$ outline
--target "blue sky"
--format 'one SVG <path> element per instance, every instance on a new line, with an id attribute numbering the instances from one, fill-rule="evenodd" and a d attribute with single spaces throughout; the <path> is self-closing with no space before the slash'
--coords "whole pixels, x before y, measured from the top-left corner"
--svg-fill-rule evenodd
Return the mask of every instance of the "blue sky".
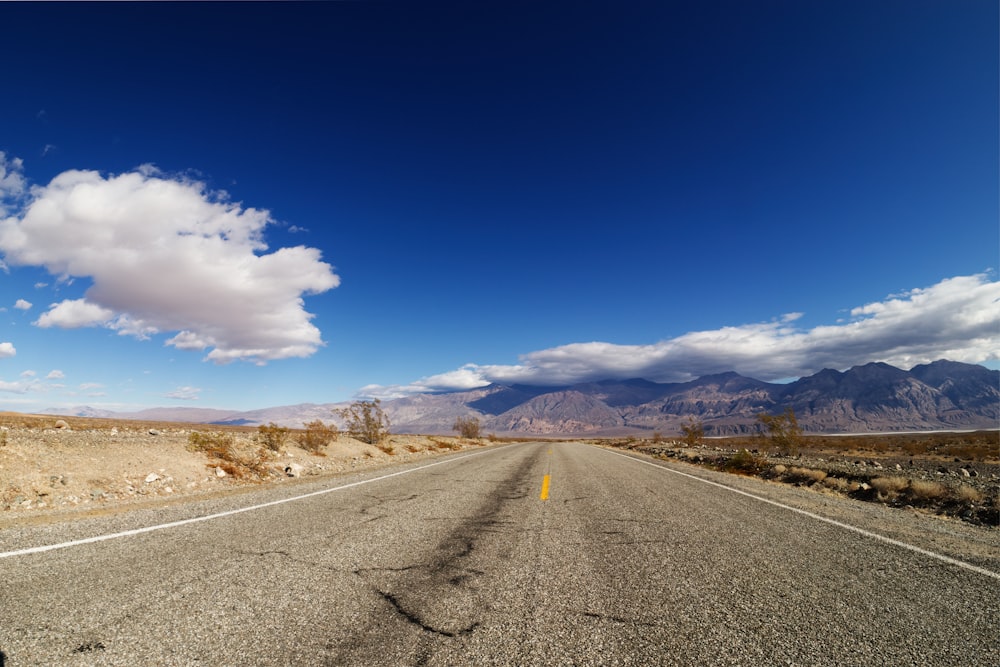
<path id="1" fill-rule="evenodd" d="M 27 411 L 84 404 L 122 410 L 171 405 L 240 409 L 473 387 L 493 381 L 554 384 L 612 376 L 680 381 L 730 368 L 769 381 L 880 360 L 906 367 L 943 357 L 997 367 L 1000 348 L 998 182 L 998 10 L 995 1 L 830 2 L 135 4 L 0 4 L 9 57 L 0 107 L 0 409 Z"/>

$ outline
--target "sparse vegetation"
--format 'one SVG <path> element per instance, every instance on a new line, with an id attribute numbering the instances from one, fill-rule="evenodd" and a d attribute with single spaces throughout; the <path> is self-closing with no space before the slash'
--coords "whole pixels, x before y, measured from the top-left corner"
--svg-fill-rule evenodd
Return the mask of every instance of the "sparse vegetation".
<path id="1" fill-rule="evenodd" d="M 940 482 L 919 480 L 911 480 L 909 483 L 909 494 L 913 499 L 928 500 L 938 500 L 944 498 L 948 493 L 948 488 Z"/>
<path id="2" fill-rule="evenodd" d="M 187 448 L 191 451 L 206 453 L 210 460 L 208 465 L 222 470 L 229 475 L 238 478 L 256 477 L 261 478 L 269 474 L 266 465 L 271 458 L 272 451 L 262 445 L 256 449 L 240 446 L 232 433 L 217 431 L 194 431 L 189 435 Z"/>
<path id="3" fill-rule="evenodd" d="M 877 477 L 870 480 L 870 485 L 881 495 L 888 498 L 893 498 L 906 488 L 910 484 L 908 479 L 898 476 L 891 476 L 889 477 Z"/>
<path id="4" fill-rule="evenodd" d="M 963 503 L 975 504 L 980 503 L 984 500 L 984 494 L 974 487 L 963 484 L 956 489 L 956 496 L 959 501 Z"/>
<path id="5" fill-rule="evenodd" d="M 802 439 L 802 431 L 799 426 L 793 409 L 788 407 L 784 413 L 774 415 L 762 413 L 757 416 L 757 421 L 762 424 L 767 433 L 766 440 L 780 452 L 786 455 L 798 456 Z"/>
<path id="6" fill-rule="evenodd" d="M 439 438 L 431 437 L 430 440 L 435 449 L 444 450 L 461 450 L 461 445 L 456 442 L 446 440 Z"/>
<path id="7" fill-rule="evenodd" d="M 821 482 L 825 480 L 827 476 L 827 472 L 819 469 L 808 468 L 793 466 L 788 471 L 784 479 L 792 483 L 809 485 Z"/>
<path id="8" fill-rule="evenodd" d="M 267 425 L 260 425 L 258 428 L 258 441 L 269 450 L 278 453 L 282 451 L 289 435 L 290 429 L 279 426 L 272 421 Z"/>
<path id="9" fill-rule="evenodd" d="M 337 411 L 338 415 L 344 420 L 344 430 L 353 438 L 367 444 L 378 445 L 388 438 L 390 431 L 390 423 L 382 408 L 379 398 L 371 401 L 356 401 L 347 408 Z"/>
<path id="10" fill-rule="evenodd" d="M 759 476 L 772 481 L 810 487 L 828 493 L 839 493 L 858 500 L 880 502 L 892 507 L 910 507 L 958 518 L 980 525 L 1000 526 L 1000 488 L 995 481 L 1000 471 L 1000 435 L 995 431 L 959 433 L 910 433 L 837 436 L 796 434 L 798 436 L 798 447 L 777 449 L 765 434 L 727 437 L 704 442 L 697 449 L 676 443 L 651 444 L 647 441 L 637 448 L 633 438 L 603 439 L 592 441 L 599 445 L 641 450 L 660 458 L 669 458 L 739 474 Z M 787 414 L 777 416 L 779 425 L 789 423 Z"/>
<path id="11" fill-rule="evenodd" d="M 480 422 L 478 418 L 470 416 L 468 417 L 458 417 L 453 425 L 453 429 L 458 432 L 461 437 L 468 439 L 478 439 L 480 436 Z"/>
<path id="12" fill-rule="evenodd" d="M 691 418 L 687 423 L 682 425 L 681 428 L 683 435 L 682 441 L 689 447 L 695 447 L 701 445 L 704 435 L 704 427 L 703 422 Z"/>
<path id="13" fill-rule="evenodd" d="M 325 423 L 318 419 L 304 424 L 304 430 L 297 437 L 297 442 L 301 448 L 310 453 L 317 455 L 322 455 L 322 450 L 331 442 L 337 439 L 338 435 L 338 431 L 335 425 Z"/>
<path id="14" fill-rule="evenodd" d="M 741 449 L 730 457 L 724 458 L 720 463 L 720 469 L 729 472 L 753 475 L 760 474 L 767 466 L 766 458 L 759 455 L 746 449 Z"/>

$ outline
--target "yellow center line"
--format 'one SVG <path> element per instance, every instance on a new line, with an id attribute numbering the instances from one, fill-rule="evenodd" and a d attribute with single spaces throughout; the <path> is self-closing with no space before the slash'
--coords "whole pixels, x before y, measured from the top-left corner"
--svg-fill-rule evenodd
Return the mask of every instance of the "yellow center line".
<path id="1" fill-rule="evenodd" d="M 541 489 L 540 500 L 544 501 L 547 500 L 549 493 L 550 475 L 544 475 Z"/>

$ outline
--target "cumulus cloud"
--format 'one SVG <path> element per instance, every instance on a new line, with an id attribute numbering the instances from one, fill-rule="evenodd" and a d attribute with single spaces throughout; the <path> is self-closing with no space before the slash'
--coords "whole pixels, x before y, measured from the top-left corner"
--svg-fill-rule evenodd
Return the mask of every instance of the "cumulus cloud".
<path id="1" fill-rule="evenodd" d="M 0 221 L 0 249 L 7 265 L 42 266 L 66 286 L 78 277 L 90 280 L 85 296 L 52 304 L 35 322 L 38 327 L 104 327 L 142 339 L 160 333 L 174 333 L 165 343 L 180 349 L 206 351 L 206 358 L 219 363 L 241 360 L 259 363 L 282 358 L 311 356 L 323 343 L 320 332 L 304 307 L 303 295 L 322 293 L 339 285 L 339 279 L 317 249 L 304 246 L 286 247 L 269 252 L 262 238 L 265 226 L 275 223 L 268 212 L 228 201 L 223 194 L 208 192 L 203 184 L 182 178 L 168 178 L 147 166 L 122 175 L 105 176 L 93 171 L 67 171 L 54 178 L 46 187 L 33 187 L 14 215 Z M 0 154 L 0 160 L 15 177 L 7 186 L 0 171 L 0 192 L 25 193 L 20 162 L 7 161 Z"/>
<path id="2" fill-rule="evenodd" d="M 825 368 L 843 369 L 878 360 L 906 369 L 943 358 L 968 363 L 980 363 L 1000 358 L 1000 282 L 990 281 L 985 274 L 948 278 L 930 287 L 913 290 L 852 309 L 850 321 L 807 329 L 795 328 L 794 323 L 802 314 L 788 314 L 770 322 L 725 327 L 717 330 L 693 332 L 648 345 L 621 345 L 604 342 L 576 343 L 524 354 L 517 365 L 468 365 L 403 386 L 370 386 L 360 389 L 359 396 L 391 398 L 430 391 L 464 390 L 494 384 L 562 385 L 604 379 L 643 378 L 660 382 L 684 382 L 706 375 L 733 370 L 766 381 L 809 375 Z"/>
<path id="3" fill-rule="evenodd" d="M 0 358 L 7 358 L 12 357 L 16 355 L 16 350 L 13 344 L 9 342 L 0 342 Z"/>
<path id="4" fill-rule="evenodd" d="M 65 374 L 60 370 L 52 370 L 47 374 L 46 379 L 65 379 Z"/>
<path id="5" fill-rule="evenodd" d="M 23 299 L 18 299 L 15 303 L 14 308 L 21 310 L 28 310 L 32 308 L 33 304 Z"/>

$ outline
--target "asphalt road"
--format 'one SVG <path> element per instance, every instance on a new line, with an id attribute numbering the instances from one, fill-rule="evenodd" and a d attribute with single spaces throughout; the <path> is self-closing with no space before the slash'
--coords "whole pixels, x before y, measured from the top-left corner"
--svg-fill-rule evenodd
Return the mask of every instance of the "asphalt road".
<path id="1" fill-rule="evenodd" d="M 487 449 L 387 470 L 167 509 L 0 532 L 0 666 L 59 665 L 1000 665 L 1000 578 L 921 553 L 675 472 L 692 470 L 648 463 L 584 444 L 527 443 Z M 148 527 L 169 520 L 182 524 L 37 553 L 33 547 Z M 316 495 L 205 520 L 184 521 L 306 493 Z M 740 480 L 751 492 L 760 481 Z"/>

